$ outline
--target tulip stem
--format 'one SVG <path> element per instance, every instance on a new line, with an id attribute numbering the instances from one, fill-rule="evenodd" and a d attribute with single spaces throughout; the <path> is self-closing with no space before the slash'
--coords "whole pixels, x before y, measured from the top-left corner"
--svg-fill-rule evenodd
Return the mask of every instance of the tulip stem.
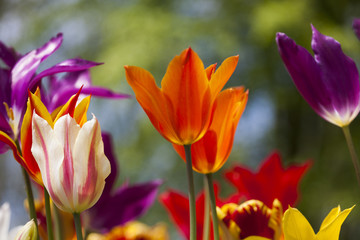
<path id="1" fill-rule="evenodd" d="M 203 236 L 203 240 L 207 240 L 209 239 L 210 227 L 210 201 L 209 188 L 208 181 L 206 175 L 204 175 L 204 191 L 205 195 L 204 208 L 204 219 Z"/>
<path id="2" fill-rule="evenodd" d="M 215 197 L 213 184 L 212 173 L 210 173 L 206 174 L 207 183 L 209 191 L 210 198 L 210 202 L 212 215 L 213 228 L 214 236 L 214 240 L 219 240 L 219 230 L 217 213 L 216 208 L 216 201 Z"/>
<path id="3" fill-rule="evenodd" d="M 61 228 L 63 228 L 60 217 L 60 211 L 56 206 L 54 203 L 52 206 L 54 210 L 54 216 L 55 232 L 56 240 L 63 240 L 63 231 L 65 231 Z"/>
<path id="4" fill-rule="evenodd" d="M 184 147 L 186 158 L 186 165 L 188 181 L 188 193 L 189 197 L 190 215 L 190 240 L 196 240 L 196 213 L 195 198 L 195 194 L 193 176 L 192 164 L 191 155 L 191 144 L 189 145 L 184 145 Z"/>
<path id="5" fill-rule="evenodd" d="M 29 210 L 30 214 L 29 214 L 31 219 L 34 219 L 35 224 L 37 233 L 37 240 L 39 240 L 39 235 L 37 218 L 35 206 L 34 202 L 34 198 L 31 183 L 30 178 L 28 173 L 24 167 L 22 165 L 21 167 L 22 171 L 26 187 L 27 197 L 29 206 Z M 22 156 L 22 151 L 18 140 L 15 141 L 15 143 L 18 151 Z"/>
<path id="6" fill-rule="evenodd" d="M 29 207 L 30 217 L 32 220 L 33 218 L 35 223 L 37 234 L 37 239 L 39 240 L 39 235 L 37 218 L 34 201 L 33 193 L 31 185 L 30 178 L 25 168 L 21 166 L 22 171 L 26 187 L 27 196 Z"/>
<path id="7" fill-rule="evenodd" d="M 77 237 L 77 240 L 83 240 L 82 230 L 81 223 L 80 214 L 78 213 L 73 213 L 74 220 L 75 224 L 76 233 Z"/>
<path id="8" fill-rule="evenodd" d="M 360 188 L 360 167 L 359 162 L 355 149 L 350 131 L 349 126 L 343 126 L 342 129 L 345 136 L 346 141 L 348 146 L 351 157 L 354 167 L 356 173 L 357 181 Z"/>
<path id="9" fill-rule="evenodd" d="M 46 220 L 47 230 L 48 240 L 54 240 L 54 237 L 52 223 L 51 209 L 50 204 L 50 199 L 49 194 L 46 188 L 44 188 L 44 196 L 45 204 L 46 216 Z"/>

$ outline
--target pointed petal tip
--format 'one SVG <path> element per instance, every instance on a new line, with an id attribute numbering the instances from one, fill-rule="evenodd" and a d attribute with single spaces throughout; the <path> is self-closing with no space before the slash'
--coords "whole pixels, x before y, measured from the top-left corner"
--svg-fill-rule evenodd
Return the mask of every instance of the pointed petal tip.
<path id="1" fill-rule="evenodd" d="M 296 43 L 289 37 L 284 33 L 280 32 L 279 31 L 276 35 L 276 39 L 275 39 L 279 49 L 279 51 L 283 51 L 287 47 L 296 45 Z"/>
<path id="2" fill-rule="evenodd" d="M 287 38 L 288 38 L 286 34 L 282 32 L 277 32 L 276 35 L 276 40 L 277 42 L 282 39 Z"/>

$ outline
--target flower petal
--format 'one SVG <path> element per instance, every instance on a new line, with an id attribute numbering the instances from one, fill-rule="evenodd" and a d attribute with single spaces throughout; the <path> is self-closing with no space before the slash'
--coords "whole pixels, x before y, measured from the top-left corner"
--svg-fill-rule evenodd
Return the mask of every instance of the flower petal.
<path id="1" fill-rule="evenodd" d="M 64 210 L 62 203 L 67 200 L 66 193 L 63 187 L 62 180 L 62 176 L 60 176 L 61 165 L 63 164 L 64 158 L 64 152 L 62 144 L 58 139 L 55 133 L 52 128 L 47 121 L 42 118 L 34 111 L 32 121 L 32 139 L 33 143 L 31 149 L 33 155 L 38 165 L 42 175 L 42 179 L 45 186 L 55 204 L 61 209 Z"/>
<path id="2" fill-rule="evenodd" d="M 161 180 L 155 180 L 149 182 L 138 184 L 131 186 L 124 186 L 119 189 L 112 195 L 106 199 L 102 199 L 88 211 L 91 220 L 90 227 L 95 230 L 102 231 L 110 231 L 114 226 L 122 225 L 138 217 L 147 211 L 154 202 L 156 198 L 158 189 L 162 182 Z"/>
<path id="3" fill-rule="evenodd" d="M 17 148 L 16 143 L 5 133 L 6 132 L 0 131 L 0 141 L 4 143 L 10 147 L 12 149 L 13 153 L 15 159 L 18 163 L 26 168 L 24 165 L 24 161 L 20 153 Z"/>
<path id="4" fill-rule="evenodd" d="M 75 212 L 81 212 L 94 205 L 98 200 L 101 195 L 105 185 L 105 179 L 107 178 L 111 171 L 110 163 L 104 153 L 104 146 L 102 141 L 100 125 L 94 115 L 93 119 L 85 123 L 81 128 L 75 142 L 72 155 L 75 161 L 73 163 L 73 168 L 76 173 L 74 176 L 74 187 L 73 191 L 74 197 Z"/>
<path id="5" fill-rule="evenodd" d="M 58 35 L 45 44 L 40 48 L 32 51 L 23 56 L 15 65 L 11 72 L 12 84 L 12 106 L 17 106 L 15 107 L 21 109 L 26 102 L 27 92 L 32 78 L 41 62 L 45 60 L 51 54 L 56 51 L 61 44 L 63 39 L 62 34 L 58 34 Z"/>
<path id="6" fill-rule="evenodd" d="M 314 52 L 315 61 L 321 66 L 323 83 L 327 86 L 327 88 L 332 105 L 330 109 L 326 109 L 332 115 L 338 115 L 339 122 L 346 125 L 352 121 L 357 115 L 360 110 L 360 91 L 359 74 L 355 62 L 343 53 L 340 45 L 337 41 L 330 37 L 323 35 L 312 26 L 313 33 L 312 46 Z M 329 116 L 332 117 L 336 119 L 336 116 Z"/>
<path id="7" fill-rule="evenodd" d="M 41 174 L 37 163 L 33 156 L 31 151 L 32 143 L 32 118 L 34 110 L 40 116 L 47 121 L 50 126 L 54 125 L 53 124 L 51 117 L 45 106 L 43 104 L 40 99 L 37 95 L 39 95 L 39 90 L 37 90 L 35 94 L 29 93 L 29 98 L 27 104 L 27 108 L 23 118 L 21 129 L 21 143 L 22 155 L 24 159 L 24 164 L 28 172 L 32 178 L 34 180 L 41 185 L 43 185 Z"/>
<path id="8" fill-rule="evenodd" d="M 189 202 L 187 198 L 181 194 L 177 192 L 173 191 L 169 191 L 160 195 L 160 200 L 162 204 L 166 207 L 176 225 L 180 231 L 186 238 L 187 239 L 189 239 L 190 235 L 189 228 L 190 224 L 189 217 Z"/>
<path id="9" fill-rule="evenodd" d="M 341 210 L 340 206 L 337 207 L 332 209 L 329 213 L 325 218 L 322 223 L 320 227 L 320 230 L 326 227 L 334 221 L 339 214 L 340 214 Z"/>
<path id="10" fill-rule="evenodd" d="M 4 43 L 0 41 L 0 59 L 2 59 L 5 64 L 10 68 L 14 68 L 13 67 L 20 57 L 20 56 L 13 48 L 9 47 L 7 47 Z"/>
<path id="11" fill-rule="evenodd" d="M 34 219 L 32 219 L 22 227 L 15 238 L 15 240 L 36 240 L 37 238 L 37 230 Z"/>
<path id="12" fill-rule="evenodd" d="M 178 134 L 181 141 L 180 145 L 190 144 L 196 141 L 202 137 L 207 129 L 210 122 L 211 106 L 212 105 L 208 78 L 201 60 L 197 54 L 190 48 L 188 48 L 170 62 L 164 77 L 161 83 L 162 87 L 162 91 L 166 99 L 171 103 L 172 111 L 169 115 L 174 128 Z"/>
<path id="13" fill-rule="evenodd" d="M 68 59 L 53 66 L 43 71 L 37 75 L 36 75 L 32 81 L 32 86 L 36 85 L 38 81 L 42 79 L 43 77 L 53 75 L 57 73 L 66 72 L 73 72 L 86 70 L 95 66 L 102 64 L 103 63 L 99 63 L 86 60 L 78 58 L 73 58 L 75 59 Z"/>
<path id="14" fill-rule="evenodd" d="M 91 96 L 87 96 L 89 97 L 84 98 L 76 107 L 74 111 L 74 116 L 73 116 L 76 122 L 81 126 L 87 121 L 87 112 L 90 102 Z"/>
<path id="15" fill-rule="evenodd" d="M 111 167 L 111 171 L 110 175 L 106 178 L 106 182 L 104 190 L 102 196 L 100 197 L 99 202 L 104 198 L 104 199 L 110 196 L 112 188 L 116 181 L 118 174 L 117 158 L 115 157 L 112 140 L 110 134 L 106 132 L 102 132 L 102 138 L 104 145 L 104 152 L 106 156 L 109 160 Z"/>
<path id="16" fill-rule="evenodd" d="M 163 137 L 171 142 L 177 142 L 180 144 L 182 143 L 175 132 L 172 124 L 169 120 L 170 112 L 172 110 L 166 109 L 172 106 L 168 104 L 168 101 L 164 97 L 162 91 L 157 87 L 154 79 L 152 75 L 147 71 L 141 68 L 132 66 L 125 66 L 126 78 L 129 84 L 133 89 L 135 93 L 136 98 L 148 116 L 150 120 L 154 126 Z"/>
<path id="17" fill-rule="evenodd" d="M 8 70 L 2 69 L 0 67 L 0 77 L 1 81 L 0 88 L 0 116 L 7 116 L 7 111 L 5 105 L 6 104 L 9 106 L 11 106 L 11 82 L 10 73 Z M 1 125 L 0 128 L 1 130 Z"/>
<path id="18" fill-rule="evenodd" d="M 84 70 L 82 71 L 70 72 L 60 79 L 54 78 L 50 79 L 50 87 L 48 96 L 50 100 L 50 104 L 46 107 L 51 111 L 62 105 L 73 95 L 77 93 L 79 88 L 83 85 L 82 94 L 90 95 L 94 96 L 115 99 L 127 98 L 131 95 L 121 93 L 117 93 L 105 88 L 100 87 L 91 85 L 90 70 Z"/>
<path id="19" fill-rule="evenodd" d="M 351 208 L 345 209 L 344 211 L 340 212 L 340 207 L 334 208 L 328 215 L 324 220 L 321 226 L 320 230 L 317 235 L 317 239 L 321 240 L 334 239 L 338 239 L 340 234 L 340 230 L 343 223 L 353 208 L 354 206 Z"/>
<path id="20" fill-rule="evenodd" d="M 61 108 L 57 113 L 54 119 L 54 123 L 55 122 L 61 117 L 67 114 L 69 114 L 72 118 L 74 115 L 74 113 L 76 108 L 76 104 L 80 95 L 82 88 L 81 86 L 77 93 L 70 98 Z M 81 116 L 85 113 L 81 112 L 83 113 L 78 113 L 80 118 L 79 120 L 83 118 Z M 83 109 L 83 108 L 84 107 L 80 108 Z"/>
<path id="21" fill-rule="evenodd" d="M 212 76 L 210 82 L 211 90 L 213 98 L 214 97 L 218 96 L 217 95 L 222 89 L 233 73 L 234 72 L 238 62 L 239 56 L 234 56 L 226 59 L 223 62 L 220 66 Z"/>
<path id="22" fill-rule="evenodd" d="M 322 79 L 320 67 L 316 63 L 314 59 L 311 55 L 306 49 L 302 47 L 297 45 L 294 41 L 283 33 L 277 33 L 276 38 L 277 43 L 279 51 L 284 63 L 296 86 L 299 91 L 304 98 L 313 109 L 317 113 L 321 116 L 323 116 L 323 108 L 327 108 L 331 107 L 331 99 L 328 97 L 330 94 L 328 87 Z"/>
<path id="23" fill-rule="evenodd" d="M 307 220 L 297 209 L 289 207 L 287 211 L 285 213 L 283 219 L 283 227 L 284 235 L 286 240 L 315 240 L 315 234 L 311 226 Z"/>

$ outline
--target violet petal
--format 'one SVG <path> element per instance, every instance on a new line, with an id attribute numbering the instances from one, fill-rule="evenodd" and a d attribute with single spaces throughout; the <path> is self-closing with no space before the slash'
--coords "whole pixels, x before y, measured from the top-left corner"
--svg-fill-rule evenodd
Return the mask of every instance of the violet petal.
<path id="1" fill-rule="evenodd" d="M 111 171 L 110 175 L 106 178 L 106 183 L 103 192 L 99 200 L 100 202 L 102 198 L 106 198 L 111 192 L 111 190 L 114 184 L 118 174 L 118 171 L 117 160 L 114 154 L 113 149 L 112 140 L 110 134 L 105 132 L 102 132 L 102 138 L 104 145 L 104 152 L 107 158 L 109 159 L 111 167 Z"/>
<path id="2" fill-rule="evenodd" d="M 78 58 L 74 58 L 76 59 L 68 59 L 51 67 L 47 69 L 35 76 L 33 80 L 31 81 L 31 85 L 35 84 L 44 77 L 47 76 L 62 72 L 72 72 L 85 70 L 98 65 L 103 64 L 101 63 L 93 62 Z"/>
<path id="3" fill-rule="evenodd" d="M 356 116 L 359 110 L 358 108 L 360 99 L 360 91 L 359 74 L 354 61 L 343 53 L 340 45 L 337 41 L 330 37 L 323 35 L 312 26 L 313 34 L 312 43 L 312 47 L 315 54 L 314 56 L 317 63 L 321 68 L 322 72 L 322 79 L 325 85 L 328 86 L 329 96 L 331 99 L 332 106 L 327 111 L 332 110 L 342 116 L 346 115 L 348 111 L 357 111 L 354 116 Z"/>
<path id="4" fill-rule="evenodd" d="M 121 225 L 138 217 L 142 214 L 146 212 L 153 203 L 156 198 L 158 188 L 162 182 L 161 180 L 155 180 L 150 182 L 139 184 L 128 187 L 122 187 L 114 194 L 105 201 L 102 201 L 99 205 L 98 202 L 95 206 L 88 210 L 88 214 L 90 214 L 90 227 L 95 230 L 102 231 L 108 231 L 116 226 Z"/>
<path id="5" fill-rule="evenodd" d="M 30 82 L 41 62 L 58 49 L 62 42 L 62 34 L 58 34 L 58 35 L 45 44 L 40 48 L 32 51 L 23 56 L 15 65 L 11 72 L 12 86 L 12 106 L 18 108 L 20 112 L 26 103 L 27 95 L 27 91 L 29 87 Z"/>
<path id="6" fill-rule="evenodd" d="M 7 47 L 4 43 L 0 41 L 0 57 L 3 61 L 10 69 L 13 68 L 13 67 L 19 58 L 21 57 L 20 54 L 16 53 L 16 52 L 13 48 Z"/>
<path id="7" fill-rule="evenodd" d="M 304 48 L 298 45 L 290 38 L 286 34 L 282 33 L 277 33 L 276 38 L 277 43 L 279 51 L 284 63 L 296 86 L 299 91 L 304 98 L 309 104 L 318 114 L 322 115 L 322 110 L 321 106 L 331 106 L 331 99 L 327 96 L 329 96 L 329 92 L 321 77 L 321 72 L 320 68 L 316 63 L 314 59 L 310 53 Z"/>
<path id="8" fill-rule="evenodd" d="M 8 115 L 7 114 L 6 109 L 4 103 L 8 104 L 8 106 L 11 106 L 11 84 L 10 73 L 8 70 L 2 69 L 0 68 L 0 110 L 0 114 L 4 116 Z"/>

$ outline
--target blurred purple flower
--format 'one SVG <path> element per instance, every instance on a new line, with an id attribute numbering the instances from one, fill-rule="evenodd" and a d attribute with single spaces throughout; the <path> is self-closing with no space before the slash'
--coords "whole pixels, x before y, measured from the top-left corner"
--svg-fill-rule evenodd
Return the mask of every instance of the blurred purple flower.
<path id="1" fill-rule="evenodd" d="M 360 40 L 360 18 L 358 18 L 354 20 L 353 23 L 353 28 L 355 33 L 359 40 Z"/>
<path id="2" fill-rule="evenodd" d="M 114 157 L 110 135 L 103 132 L 104 151 L 110 162 L 111 166 L 111 173 L 106 180 L 104 191 L 97 203 L 90 209 L 84 212 L 83 216 L 88 228 L 94 231 L 107 232 L 116 226 L 122 225 L 130 221 L 135 219 L 146 212 L 154 202 L 156 198 L 158 187 L 162 184 L 162 180 L 157 179 L 149 182 L 128 186 L 126 183 L 114 191 L 114 184 L 118 173 L 117 164 L 117 159 Z"/>
<path id="3" fill-rule="evenodd" d="M 56 66 L 60 69 L 66 69 L 67 65 L 71 65 L 75 64 L 78 66 L 82 66 L 76 71 L 69 71 L 61 78 L 59 78 L 55 75 L 50 76 L 50 82 L 49 87 L 47 92 L 41 94 L 44 96 L 47 107 L 50 111 L 54 110 L 58 107 L 66 103 L 66 102 L 72 95 L 76 94 L 81 86 L 83 86 L 82 91 L 81 90 L 82 95 L 90 95 L 98 97 L 111 98 L 116 99 L 123 98 L 127 98 L 131 96 L 127 94 L 117 93 L 105 88 L 92 85 L 90 73 L 89 68 L 103 63 L 99 63 L 91 62 L 81 59 L 70 59 Z"/>
<path id="4" fill-rule="evenodd" d="M 330 37 L 323 35 L 312 26 L 313 35 L 312 38 L 312 48 L 314 52 L 314 57 L 304 48 L 296 44 L 293 40 L 283 33 L 277 33 L 276 40 L 281 57 L 297 88 L 301 94 L 317 114 L 326 120 L 338 126 L 343 127 L 349 125 L 352 120 L 358 115 L 360 108 L 360 93 L 359 76 L 357 68 L 353 60 L 343 53 L 340 45 L 337 41 Z"/>
<path id="5" fill-rule="evenodd" d="M 57 36 L 52 38 L 40 48 L 33 50 L 22 56 L 12 49 L 8 47 L 0 41 L 0 58 L 3 62 L 4 67 L 0 67 L 0 130 L 12 139 L 17 140 L 20 129 L 20 125 L 26 108 L 26 103 L 28 95 L 27 90 L 34 91 L 37 87 L 41 85 L 41 80 L 45 77 L 50 78 L 47 92 L 42 88 L 43 101 L 50 111 L 64 103 L 83 86 L 82 94 L 91 94 L 94 96 L 113 98 L 119 98 L 130 97 L 125 94 L 116 93 L 104 88 L 92 86 L 89 72 L 89 68 L 99 65 L 99 63 L 88 61 L 78 58 L 68 59 L 53 66 L 37 74 L 36 72 L 40 64 L 60 47 L 63 37 L 60 32 Z M 0 154 L 6 151 L 9 147 L 0 141 Z M 66 73 L 60 78 L 55 74 L 59 73 Z"/>

